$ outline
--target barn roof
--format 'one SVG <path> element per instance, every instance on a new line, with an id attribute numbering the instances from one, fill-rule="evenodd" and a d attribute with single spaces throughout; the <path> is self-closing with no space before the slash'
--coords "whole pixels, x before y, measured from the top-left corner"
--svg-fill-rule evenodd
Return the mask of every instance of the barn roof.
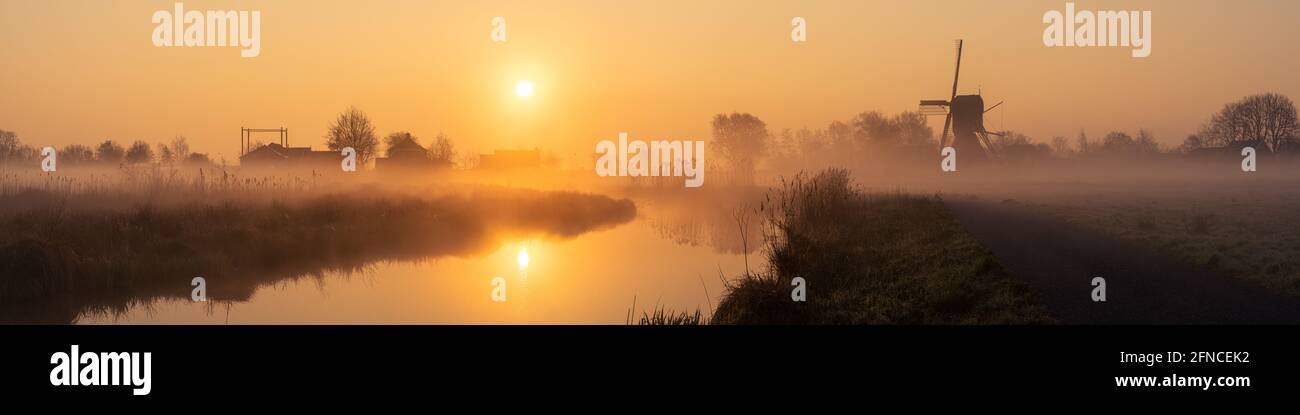
<path id="1" fill-rule="evenodd" d="M 427 151 L 425 148 L 409 137 L 404 137 L 391 145 L 388 150 L 390 152 L 402 152 L 413 151 L 423 152 Z"/>

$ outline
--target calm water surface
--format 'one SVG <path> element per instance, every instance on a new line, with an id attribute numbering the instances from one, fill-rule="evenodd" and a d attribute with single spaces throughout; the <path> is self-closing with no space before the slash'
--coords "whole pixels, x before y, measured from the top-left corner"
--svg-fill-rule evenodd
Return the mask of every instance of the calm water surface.
<path id="1" fill-rule="evenodd" d="M 721 226 L 655 217 L 654 208 L 638 202 L 638 218 L 610 229 L 589 232 L 567 240 L 505 240 L 492 252 L 474 257 L 441 257 L 412 262 L 377 261 L 361 272 L 328 271 L 321 275 L 283 281 L 259 287 L 248 301 L 201 303 L 169 299 L 131 306 L 124 313 L 82 313 L 76 321 L 84 324 L 623 324 L 635 300 L 636 310 L 652 310 L 656 304 L 672 309 L 709 311 L 725 288 L 718 273 L 734 277 L 744 271 L 745 259 L 738 249 L 716 249 L 717 240 L 735 235 L 716 235 Z M 493 302 L 493 277 L 505 279 L 506 302 Z M 527 266 L 520 266 L 520 251 L 528 252 Z M 750 267 L 755 267 L 759 254 L 750 252 Z"/>

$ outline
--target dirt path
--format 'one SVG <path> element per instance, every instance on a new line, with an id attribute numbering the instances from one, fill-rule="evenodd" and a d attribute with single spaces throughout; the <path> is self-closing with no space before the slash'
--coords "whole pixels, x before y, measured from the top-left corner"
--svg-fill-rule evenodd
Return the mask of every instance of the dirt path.
<path id="1" fill-rule="evenodd" d="M 1010 273 L 1028 285 L 1053 316 L 1067 324 L 1257 324 L 1300 323 L 1300 301 L 1288 299 L 1251 283 L 1221 275 L 1140 249 L 1133 245 L 1081 229 L 1014 203 L 947 198 L 946 202 L 956 219 L 993 253 Z M 1102 303 L 1091 301 L 1092 277 L 1105 277 L 1107 288 L 1107 301 Z"/>

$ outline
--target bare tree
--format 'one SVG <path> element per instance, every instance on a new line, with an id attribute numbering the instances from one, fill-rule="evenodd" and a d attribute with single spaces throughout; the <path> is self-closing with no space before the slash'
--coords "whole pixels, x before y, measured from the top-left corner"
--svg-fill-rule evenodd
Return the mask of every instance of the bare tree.
<path id="1" fill-rule="evenodd" d="M 1110 133 L 1103 137 L 1098 150 L 1101 153 L 1112 156 L 1130 154 L 1136 146 L 1136 141 L 1129 134 L 1118 131 Z"/>
<path id="2" fill-rule="evenodd" d="M 60 164 L 75 165 L 79 165 L 88 163 L 93 160 L 94 154 L 90 147 L 79 144 L 71 144 L 64 147 L 58 154 L 58 160 Z"/>
<path id="3" fill-rule="evenodd" d="M 828 149 L 837 161 L 846 161 L 853 160 L 855 152 L 859 150 L 857 147 L 862 141 L 858 138 L 854 127 L 841 121 L 835 120 L 830 123 L 826 130 L 825 140 L 828 145 Z"/>
<path id="4" fill-rule="evenodd" d="M 1021 133 L 1013 131 L 1007 131 L 1002 135 L 993 137 L 992 144 L 997 151 L 1003 151 L 1015 146 L 1030 146 L 1034 145 L 1034 140 L 1030 137 Z"/>
<path id="5" fill-rule="evenodd" d="M 154 154 L 152 149 L 146 142 L 136 140 L 127 150 L 125 156 L 125 160 L 129 163 L 135 164 L 152 162 L 154 159 Z"/>
<path id="6" fill-rule="evenodd" d="M 856 140 L 861 144 L 895 144 L 898 136 L 895 124 L 887 117 L 879 111 L 870 111 L 861 114 L 854 118 L 851 122 Z"/>
<path id="7" fill-rule="evenodd" d="M 35 161 L 39 159 L 39 150 L 30 145 L 20 145 L 11 160 L 24 163 Z"/>
<path id="8" fill-rule="evenodd" d="M 1118 131 L 1112 132 L 1106 135 L 1102 140 L 1096 151 L 1101 154 L 1113 157 L 1122 157 L 1147 156 L 1155 154 L 1159 152 L 1159 146 L 1150 132 L 1144 129 L 1139 131 L 1136 138 L 1126 133 Z"/>
<path id="9" fill-rule="evenodd" d="M 1135 139 L 1136 145 L 1136 149 L 1140 155 L 1146 156 L 1160 153 L 1160 147 L 1158 142 L 1150 131 L 1146 129 L 1140 129 Z"/>
<path id="10" fill-rule="evenodd" d="M 1228 104 L 1205 125 L 1199 135 L 1206 143 L 1220 146 L 1234 143 L 1260 141 L 1275 151 L 1295 141 L 1300 131 L 1300 124 L 1297 120 L 1297 111 L 1292 101 L 1283 95 L 1272 93 L 1266 93 L 1246 97 L 1241 100 Z"/>
<path id="11" fill-rule="evenodd" d="M 463 169 L 473 169 L 478 167 L 482 159 L 476 154 L 467 152 L 458 155 L 456 158 L 456 166 Z"/>
<path id="12" fill-rule="evenodd" d="M 720 155 L 727 161 L 735 174 L 746 181 L 752 181 L 757 163 L 765 153 L 769 136 L 765 123 L 757 117 L 747 113 L 733 113 L 731 114 L 716 114 L 712 122 L 712 134 L 713 142 L 719 150 Z"/>
<path id="13" fill-rule="evenodd" d="M 795 140 L 799 156 L 806 158 L 825 158 L 827 149 L 830 145 L 827 130 L 821 129 L 813 130 L 805 127 L 795 133 Z"/>
<path id="14" fill-rule="evenodd" d="M 928 145 L 933 144 L 934 136 L 932 128 L 928 125 L 926 117 L 918 112 L 906 111 L 895 116 L 893 120 L 894 127 L 899 139 L 903 144 L 915 146 Z"/>
<path id="15" fill-rule="evenodd" d="M 1085 131 L 1081 129 L 1076 139 L 1077 144 L 1076 148 L 1079 155 L 1086 155 L 1091 153 L 1092 149 L 1088 138 Z"/>
<path id="16" fill-rule="evenodd" d="M 17 137 L 16 133 L 12 131 L 0 130 L 0 162 L 16 159 L 18 155 L 21 145 Z"/>
<path id="17" fill-rule="evenodd" d="M 186 160 L 191 153 L 190 146 L 188 145 L 186 137 L 182 135 L 177 135 L 169 142 L 168 147 L 176 160 Z"/>
<path id="18" fill-rule="evenodd" d="M 449 165 L 454 163 L 457 153 L 453 142 L 444 133 L 439 133 L 436 137 L 434 143 L 431 144 L 428 150 L 430 159 L 440 162 L 443 162 Z"/>
<path id="19" fill-rule="evenodd" d="M 175 161 L 176 158 L 173 153 L 170 147 L 163 143 L 157 143 L 156 146 L 156 152 L 158 155 L 158 159 L 160 162 L 169 164 Z"/>
<path id="20" fill-rule="evenodd" d="M 1067 158 L 1072 156 L 1074 152 L 1068 139 L 1062 136 L 1053 136 L 1051 144 L 1052 152 L 1058 157 L 1063 158 Z"/>
<path id="21" fill-rule="evenodd" d="M 362 164 L 369 162 L 375 156 L 379 141 L 375 133 L 374 127 L 366 114 L 354 107 L 350 107 L 349 109 L 340 114 L 330 126 L 326 138 L 328 149 L 335 151 L 340 151 L 344 148 L 351 147 L 357 152 L 357 159 Z"/>
<path id="22" fill-rule="evenodd" d="M 797 147 L 795 143 L 794 132 L 791 128 L 785 128 L 774 139 L 768 152 L 769 156 L 779 159 L 791 159 L 797 157 Z"/>
<path id="23" fill-rule="evenodd" d="M 124 159 L 125 151 L 122 146 L 111 140 L 106 140 L 99 145 L 98 145 L 95 152 L 95 156 L 99 161 L 111 163 L 119 163 Z"/>

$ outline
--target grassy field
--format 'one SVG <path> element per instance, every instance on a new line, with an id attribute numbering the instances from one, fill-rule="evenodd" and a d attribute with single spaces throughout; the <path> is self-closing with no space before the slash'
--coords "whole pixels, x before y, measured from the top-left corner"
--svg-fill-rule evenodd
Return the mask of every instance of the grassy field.
<path id="1" fill-rule="evenodd" d="M 742 276 L 730 285 L 709 322 L 716 324 L 1013 324 L 1053 322 L 1044 309 L 1034 303 L 1028 290 L 1008 276 L 996 259 L 958 225 L 938 198 L 897 193 L 881 194 L 864 192 L 854 186 L 844 170 L 828 170 L 813 176 L 798 176 L 773 193 L 756 213 L 764 223 L 768 270 Z M 806 302 L 791 301 L 792 280 L 798 276 L 806 280 Z"/>
<path id="2" fill-rule="evenodd" d="M 1300 212 L 1294 208 L 1300 204 L 1300 195 L 1285 190 L 1286 186 L 1269 185 L 1261 187 L 1227 184 L 1222 186 L 1199 185 L 1131 189 L 1117 188 L 1093 192 L 1081 192 L 1077 197 L 1024 199 L 1020 202 L 1068 221 L 1146 247 L 1159 254 L 1166 255 L 1234 277 L 1256 282 L 1278 292 L 1300 298 L 1300 232 Z"/>

